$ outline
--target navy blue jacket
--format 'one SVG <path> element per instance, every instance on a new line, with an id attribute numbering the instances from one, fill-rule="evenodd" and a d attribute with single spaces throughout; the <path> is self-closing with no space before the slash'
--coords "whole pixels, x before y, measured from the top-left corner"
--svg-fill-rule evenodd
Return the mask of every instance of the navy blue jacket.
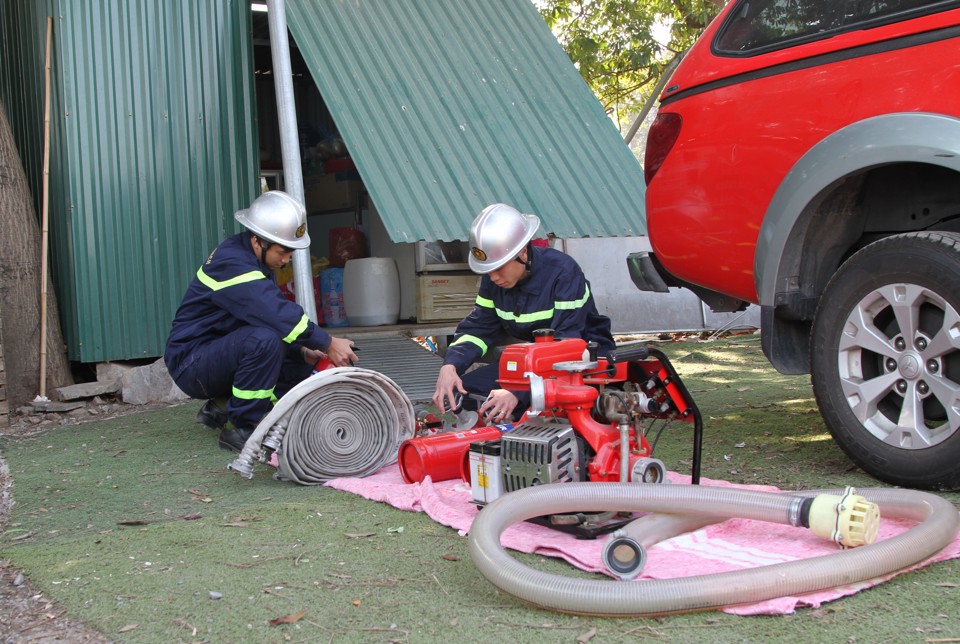
<path id="1" fill-rule="evenodd" d="M 581 269 L 574 259 L 559 251 L 549 248 L 531 247 L 531 271 L 526 279 L 512 288 L 506 289 L 496 286 L 487 274 L 482 277 L 474 309 L 457 327 L 454 340 L 448 347 L 444 362 L 455 366 L 459 374 L 508 336 L 532 343 L 534 330 L 550 328 L 554 330 L 557 338 L 578 338 L 599 343 L 599 355 L 604 355 L 615 346 L 610 329 L 610 319 L 598 312 L 587 281 Z"/>
<path id="2" fill-rule="evenodd" d="M 274 273 L 261 263 L 251 247 L 251 233 L 243 232 L 227 238 L 211 253 L 192 280 L 177 311 L 167 343 L 164 358 L 172 377 L 177 378 L 185 359 L 194 348 L 245 326 L 254 326 L 272 329 L 292 347 L 299 351 L 301 345 L 313 349 L 327 350 L 332 339 L 327 332 L 310 321 L 301 306 L 285 298 L 276 283 Z"/>

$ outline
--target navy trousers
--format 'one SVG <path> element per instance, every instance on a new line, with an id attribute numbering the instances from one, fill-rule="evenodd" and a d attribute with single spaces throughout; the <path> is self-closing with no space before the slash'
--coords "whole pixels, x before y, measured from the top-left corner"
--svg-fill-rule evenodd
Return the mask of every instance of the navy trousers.
<path id="1" fill-rule="evenodd" d="M 178 387 L 191 397 L 200 399 L 227 397 L 227 414 L 235 428 L 254 428 L 271 409 L 275 401 L 297 384 L 310 375 L 313 367 L 304 362 L 299 351 L 290 351 L 288 346 L 277 333 L 265 328 L 249 326 L 244 327 L 198 348 L 191 354 L 175 380 Z"/>

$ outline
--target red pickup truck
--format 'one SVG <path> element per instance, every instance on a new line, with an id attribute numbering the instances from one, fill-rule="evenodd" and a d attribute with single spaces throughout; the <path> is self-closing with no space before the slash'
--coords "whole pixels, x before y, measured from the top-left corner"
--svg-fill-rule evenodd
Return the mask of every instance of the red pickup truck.
<path id="1" fill-rule="evenodd" d="M 646 210 L 652 253 L 638 253 L 627 259 L 634 282 L 643 290 L 666 291 L 671 285 L 690 288 L 717 311 L 734 311 L 753 303 L 760 305 L 764 355 L 783 373 L 810 373 L 818 405 L 832 436 L 853 461 L 876 478 L 898 485 L 934 489 L 960 489 L 960 2 L 920 0 L 732 0 L 712 23 L 671 76 L 645 144 Z"/>

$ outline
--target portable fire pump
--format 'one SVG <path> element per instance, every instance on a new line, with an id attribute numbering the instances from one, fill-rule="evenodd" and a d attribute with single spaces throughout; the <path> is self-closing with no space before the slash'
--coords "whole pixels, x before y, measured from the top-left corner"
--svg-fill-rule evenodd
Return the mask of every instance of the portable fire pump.
<path id="1" fill-rule="evenodd" d="M 587 481 L 664 483 L 665 464 L 652 456 L 659 437 L 671 422 L 680 421 L 693 424 L 692 483 L 699 483 L 702 440 L 702 418 L 692 398 L 665 354 L 646 344 L 621 345 L 604 357 L 598 357 L 596 345 L 580 339 L 556 339 L 551 329 L 536 333 L 534 342 L 505 346 L 499 362 L 499 384 L 506 389 L 531 391 L 531 407 L 515 425 L 475 426 L 476 413 L 461 413 L 446 431 L 407 440 L 400 447 L 398 459 L 403 477 L 408 482 L 422 481 L 429 474 L 434 481 L 456 477 L 458 470 L 463 479 L 470 482 L 474 503 L 482 506 L 511 491 L 542 484 Z M 539 522 L 588 538 L 611 531 L 626 522 L 609 513 L 594 515 L 579 514 L 544 517 Z"/>

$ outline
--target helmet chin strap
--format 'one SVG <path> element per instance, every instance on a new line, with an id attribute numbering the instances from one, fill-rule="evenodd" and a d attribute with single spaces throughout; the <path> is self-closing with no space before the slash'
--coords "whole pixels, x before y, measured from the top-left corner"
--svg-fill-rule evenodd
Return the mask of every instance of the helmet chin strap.
<path id="1" fill-rule="evenodd" d="M 263 240 L 258 236 L 256 236 L 257 244 L 260 249 L 260 259 L 259 257 L 260 264 L 265 266 L 267 265 L 266 258 L 266 253 L 268 249 L 272 246 L 272 242 L 264 246 Z"/>
<path id="2" fill-rule="evenodd" d="M 528 243 L 525 247 L 527 254 L 528 259 L 526 260 L 522 259 L 519 254 L 513 259 L 518 262 L 525 266 L 528 273 L 532 270 L 532 255 L 531 244 Z"/>
<path id="3" fill-rule="evenodd" d="M 524 285 L 532 276 L 532 251 L 530 243 L 526 247 L 528 260 L 523 260 L 519 255 L 513 259 L 525 266 L 525 275 L 517 282 L 516 286 Z"/>

